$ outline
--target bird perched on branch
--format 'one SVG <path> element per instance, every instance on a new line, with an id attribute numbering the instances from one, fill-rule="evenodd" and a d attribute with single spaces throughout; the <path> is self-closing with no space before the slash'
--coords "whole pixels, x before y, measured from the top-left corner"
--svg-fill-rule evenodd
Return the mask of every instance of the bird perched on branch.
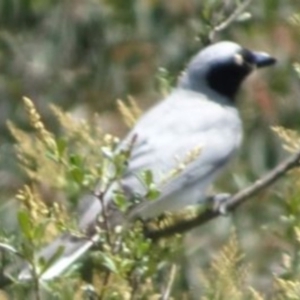
<path id="1" fill-rule="evenodd" d="M 123 176 L 119 182 L 129 198 L 136 193 L 143 195 L 145 188 L 136 175 L 144 170 L 151 170 L 153 175 L 153 182 L 159 186 L 162 180 L 162 174 L 166 174 L 175 168 L 178 162 L 175 157 L 183 159 L 188 152 L 195 149 L 200 149 L 182 171 L 160 186 L 160 193 L 155 201 L 145 201 L 132 209 L 128 215 L 129 219 L 139 218 L 146 219 L 156 217 L 165 212 L 179 210 L 187 206 L 205 202 L 207 198 L 207 189 L 236 153 L 241 143 L 242 137 L 242 123 L 236 105 L 236 94 L 242 82 L 253 70 L 275 64 L 275 59 L 266 53 L 247 50 L 234 42 L 224 41 L 209 46 L 200 51 L 190 62 L 172 92 L 162 101 L 140 118 L 133 129 L 121 143 L 117 151 L 127 146 L 133 141 L 129 161 Z M 98 233 L 94 232 L 88 239 L 75 237 L 66 232 L 39 253 L 47 260 L 54 255 L 59 247 L 63 246 L 62 254 L 39 278 L 46 280 L 58 276 L 88 251 L 99 238 Z M 79 226 L 83 231 L 94 225 L 104 206 L 108 205 L 112 200 L 112 195 L 118 184 L 112 184 L 104 196 L 102 202 L 92 196 L 85 203 L 85 210 L 79 220 Z M 19 279 L 29 279 L 31 275 L 27 267 L 19 275 Z M 224 197 L 216 195 L 212 201 L 219 201 Z"/>

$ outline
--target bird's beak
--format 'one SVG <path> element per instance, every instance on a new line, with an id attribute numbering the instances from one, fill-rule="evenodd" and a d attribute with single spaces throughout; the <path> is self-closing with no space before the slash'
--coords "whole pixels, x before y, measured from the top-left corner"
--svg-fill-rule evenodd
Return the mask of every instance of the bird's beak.
<path id="1" fill-rule="evenodd" d="M 266 67 L 272 65 L 276 63 L 276 59 L 268 54 L 263 52 L 253 52 L 254 60 L 254 64 L 255 64 L 257 68 Z"/>

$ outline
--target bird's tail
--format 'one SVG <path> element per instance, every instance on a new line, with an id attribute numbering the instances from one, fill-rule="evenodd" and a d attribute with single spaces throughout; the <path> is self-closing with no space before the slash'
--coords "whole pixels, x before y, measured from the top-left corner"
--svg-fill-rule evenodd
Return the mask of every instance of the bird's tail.
<path id="1" fill-rule="evenodd" d="M 65 271 L 84 254 L 99 240 L 100 236 L 95 229 L 98 217 L 101 213 L 102 209 L 102 203 L 98 198 L 93 195 L 87 195 L 79 202 L 79 220 L 78 227 L 80 231 L 85 233 L 86 237 L 79 237 L 69 233 L 65 233 L 58 237 L 38 253 L 37 256 L 43 259 L 46 263 L 52 261 L 48 268 L 39 275 L 39 278 L 43 280 L 50 280 L 60 275 Z M 4 273 L 7 274 L 18 273 L 18 280 L 28 280 L 32 279 L 32 272 L 28 264 L 21 266 L 13 265 L 7 268 Z M 123 222 L 123 219 L 118 210 L 109 216 L 109 222 L 112 227 Z M 113 184 L 105 195 L 103 203 L 106 207 L 111 202 L 113 190 L 117 187 Z"/>
<path id="2" fill-rule="evenodd" d="M 63 234 L 42 250 L 38 255 L 38 256 L 43 258 L 46 262 L 49 261 L 57 255 L 59 257 L 38 277 L 42 280 L 49 280 L 55 278 L 61 274 L 69 267 L 75 262 L 87 251 L 92 247 L 94 243 L 98 241 L 99 237 L 96 233 L 90 239 L 76 237 L 69 234 Z M 18 275 L 18 279 L 22 281 L 32 279 L 32 274 L 28 266 L 24 267 Z"/>
<path id="3" fill-rule="evenodd" d="M 42 258 L 46 263 L 51 262 L 47 268 L 41 274 L 39 271 L 39 278 L 43 280 L 50 280 L 62 274 L 66 270 L 94 245 L 99 239 L 99 235 L 96 233 L 95 228 L 98 216 L 101 214 L 102 208 L 100 201 L 94 195 L 87 195 L 80 201 L 79 208 L 79 222 L 78 227 L 81 232 L 85 232 L 86 236 L 82 237 L 75 236 L 70 233 L 65 233 L 61 235 L 40 251 L 37 255 L 38 258 Z M 11 274 L 17 274 L 18 279 L 22 281 L 31 280 L 32 278 L 32 272 L 28 263 L 23 262 L 18 264 L 14 264 L 10 266 L 4 271 L 4 275 L 10 275 L 6 277 L 9 278 Z"/>

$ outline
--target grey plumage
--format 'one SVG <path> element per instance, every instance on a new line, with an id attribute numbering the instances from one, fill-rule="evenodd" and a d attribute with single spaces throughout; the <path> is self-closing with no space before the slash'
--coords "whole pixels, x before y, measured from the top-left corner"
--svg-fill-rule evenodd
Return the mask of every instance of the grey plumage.
<path id="1" fill-rule="evenodd" d="M 135 136 L 135 141 L 127 169 L 121 182 L 128 195 L 138 193 L 142 195 L 145 191 L 143 186 L 136 176 L 140 172 L 144 170 L 152 170 L 154 181 L 160 188 L 160 194 L 157 200 L 140 204 L 130 212 L 129 218 L 149 218 L 157 216 L 166 211 L 173 211 L 204 201 L 208 187 L 234 155 L 239 147 L 242 139 L 242 126 L 240 117 L 235 104 L 235 95 L 243 79 L 256 67 L 261 67 L 273 64 L 275 60 L 267 54 L 249 51 L 232 42 L 221 42 L 206 48 L 198 53 L 192 60 L 177 86 L 168 97 L 157 105 L 144 115 L 120 145 L 119 149 L 126 147 Z M 50 279 L 60 274 L 89 249 L 98 238 L 96 233 L 89 239 L 72 238 L 68 233 L 56 239 L 54 243 L 42 250 L 41 255 L 50 258 L 60 244 L 64 246 L 64 254 L 40 277 L 44 279 Z M 85 229 L 95 222 L 101 210 L 100 201 L 90 196 L 85 201 L 86 208 L 80 219 L 79 225 L 81 229 Z M 166 183 L 162 183 L 163 178 L 173 169 L 177 167 L 179 161 L 184 159 L 188 152 L 200 148 L 198 155 L 181 173 Z M 29 270 L 25 269 L 20 274 L 21 280 L 30 278 Z M 105 197 L 105 203 L 110 203 L 114 187 L 112 187 Z"/>

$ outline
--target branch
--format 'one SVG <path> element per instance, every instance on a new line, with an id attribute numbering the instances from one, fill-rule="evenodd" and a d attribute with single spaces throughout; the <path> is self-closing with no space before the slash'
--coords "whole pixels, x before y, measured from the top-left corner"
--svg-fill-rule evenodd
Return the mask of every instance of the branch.
<path id="1" fill-rule="evenodd" d="M 224 30 L 232 24 L 241 14 L 251 2 L 253 0 L 246 0 L 238 6 L 237 7 L 229 16 L 228 18 L 223 21 L 219 24 L 215 26 L 214 27 L 209 34 L 209 40 L 212 41 L 214 40 L 216 33 L 220 32 Z"/>
<path id="2" fill-rule="evenodd" d="M 224 204 L 228 212 L 235 210 L 239 206 L 251 197 L 255 195 L 262 190 L 268 187 L 292 169 L 299 166 L 300 160 L 300 148 L 295 154 L 291 155 L 263 177 L 259 179 L 252 185 L 238 192 L 229 198 Z M 164 237 L 173 235 L 179 233 L 183 233 L 201 225 L 208 222 L 222 214 L 219 211 L 209 208 L 194 218 L 187 220 L 181 221 L 175 224 L 162 229 L 152 230 L 147 231 L 147 237 L 155 240 Z"/>

